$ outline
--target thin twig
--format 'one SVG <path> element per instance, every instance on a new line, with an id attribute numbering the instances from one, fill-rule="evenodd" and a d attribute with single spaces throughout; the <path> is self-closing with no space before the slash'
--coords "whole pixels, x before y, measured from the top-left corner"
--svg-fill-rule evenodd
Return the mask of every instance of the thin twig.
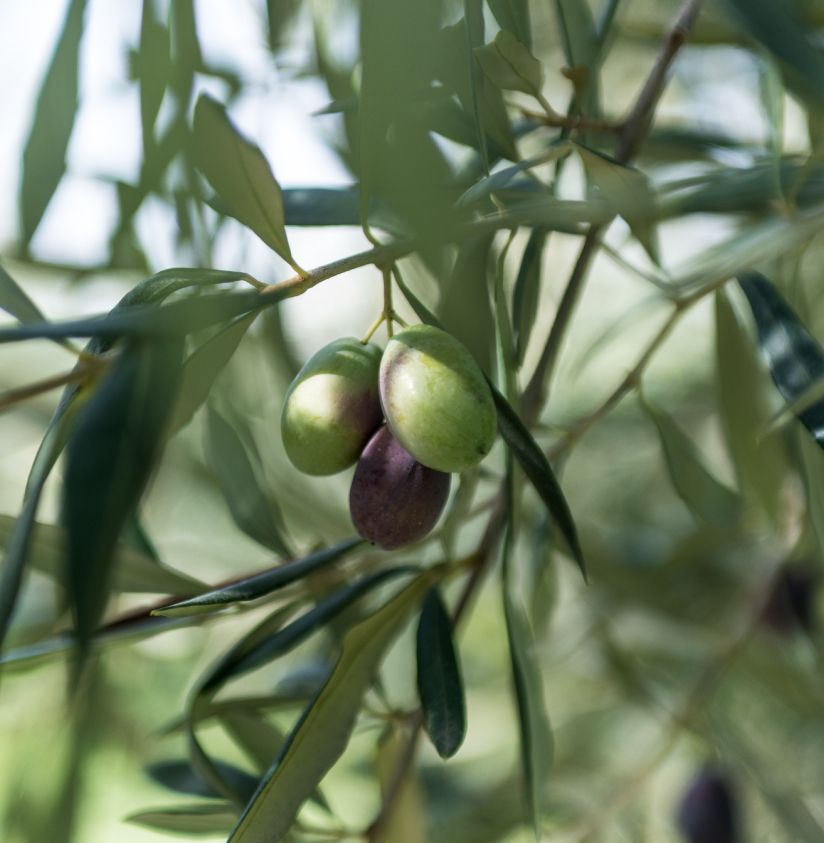
<path id="1" fill-rule="evenodd" d="M 663 91 L 672 62 L 688 36 L 700 8 L 701 0 L 684 0 L 680 10 L 637 99 L 625 121 L 615 156 L 619 163 L 626 164 L 635 156 L 648 132 L 656 106 Z M 545 400 L 546 387 L 551 378 L 564 339 L 591 263 L 598 250 L 606 225 L 600 222 L 592 226 L 586 236 L 558 307 L 557 313 L 541 355 L 524 393 L 524 410 L 528 422 L 536 419 Z"/>

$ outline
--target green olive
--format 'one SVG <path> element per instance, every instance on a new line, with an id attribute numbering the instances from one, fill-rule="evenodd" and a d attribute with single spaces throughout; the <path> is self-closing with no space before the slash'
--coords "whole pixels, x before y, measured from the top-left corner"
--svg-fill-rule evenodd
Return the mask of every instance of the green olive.
<path id="1" fill-rule="evenodd" d="M 292 382 L 286 394 L 281 419 L 282 437 L 287 456 L 298 469 L 310 475 L 327 475 L 336 473 L 355 463 L 361 451 L 382 420 L 377 381 L 381 354 L 380 348 L 372 344 L 364 344 L 354 338 L 341 338 L 325 346 L 309 359 Z"/>
<path id="2" fill-rule="evenodd" d="M 384 414 L 391 431 L 407 451 L 424 466 L 443 472 L 461 472 L 476 466 L 491 449 L 497 432 L 496 411 L 489 385 L 470 353 L 458 340 L 440 329 L 423 324 L 402 330 L 389 341 L 380 364 L 380 396 Z"/>

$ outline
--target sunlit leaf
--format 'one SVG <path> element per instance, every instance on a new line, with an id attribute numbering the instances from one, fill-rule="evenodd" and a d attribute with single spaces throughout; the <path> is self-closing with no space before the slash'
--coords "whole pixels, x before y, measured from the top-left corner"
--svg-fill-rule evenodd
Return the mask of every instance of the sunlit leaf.
<path id="1" fill-rule="evenodd" d="M 21 215 L 21 236 L 23 247 L 27 248 L 66 169 L 66 154 L 74 123 L 78 97 L 78 67 L 80 44 L 83 32 L 86 0 L 71 0 L 59 39 L 42 83 L 35 108 L 35 114 L 23 154 L 20 203 Z"/>
<path id="2" fill-rule="evenodd" d="M 182 349 L 179 341 L 165 341 L 143 346 L 129 346 L 122 350 L 90 397 L 78 412 L 77 422 L 67 444 L 67 461 L 63 492 L 63 504 L 67 528 L 67 580 L 81 652 L 85 652 L 104 612 L 110 588 L 115 547 L 122 526 L 139 501 L 157 459 L 179 382 Z"/>
<path id="3" fill-rule="evenodd" d="M 278 762 L 267 774 L 254 798 L 247 806 L 229 839 L 233 843 L 265 843 L 281 840 L 291 826 L 300 807 L 346 748 L 364 694 L 371 684 L 376 670 L 389 646 L 406 623 L 411 612 L 443 572 L 439 569 L 432 569 L 422 573 L 381 608 L 349 629 L 343 640 L 340 656 L 331 675 L 318 695 L 306 710 L 291 734 Z"/>
<path id="4" fill-rule="evenodd" d="M 229 833 L 236 820 L 237 812 L 232 802 L 206 803 L 199 802 L 188 805 L 181 805 L 170 808 L 160 808 L 141 811 L 130 815 L 125 818 L 127 822 L 154 830 L 178 834 L 213 836 Z"/>
<path id="5" fill-rule="evenodd" d="M 160 609 L 156 613 L 168 616 L 177 616 L 194 614 L 203 611 L 209 611 L 236 603 L 258 599 L 305 577 L 312 573 L 338 561 L 363 544 L 363 540 L 357 538 L 347 540 L 303 557 L 286 562 L 274 568 L 238 581 L 225 587 L 209 591 L 187 600 Z"/>
<path id="6" fill-rule="evenodd" d="M 285 222 L 281 189 L 266 159 L 260 149 L 241 135 L 228 117 L 224 107 L 205 93 L 198 98 L 193 121 L 193 147 L 196 164 L 235 217 L 251 229 L 271 248 L 294 268 L 300 271 L 292 257 L 285 230 Z"/>
<path id="7" fill-rule="evenodd" d="M 426 843 L 430 839 L 427 834 L 427 807 L 424 794 L 416 770 L 410 770 L 400 785 L 400 789 L 394 797 L 393 809 L 383 824 L 375 828 L 374 843 Z M 379 740 L 376 763 L 376 769 L 382 795 L 386 796 L 395 785 L 394 776 L 407 746 L 408 734 L 403 730 L 389 727 Z"/>

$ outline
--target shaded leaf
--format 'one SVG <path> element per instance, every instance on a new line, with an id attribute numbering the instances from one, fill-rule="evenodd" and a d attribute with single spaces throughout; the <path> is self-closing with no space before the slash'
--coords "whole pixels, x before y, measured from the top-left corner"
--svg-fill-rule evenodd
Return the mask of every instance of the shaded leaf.
<path id="1" fill-rule="evenodd" d="M 545 787 L 552 761 L 554 744 L 545 702 L 540 668 L 534 652 L 535 640 L 523 607 L 513 596 L 510 570 L 515 528 L 512 496 L 510 491 L 507 502 L 507 522 L 502 551 L 502 596 L 512 674 L 512 681 L 518 715 L 521 765 L 527 805 L 536 840 L 540 839 Z M 507 480 L 510 490 L 512 481 L 511 458 L 508 462 Z"/>
<path id="2" fill-rule="evenodd" d="M 194 0 L 175 0 L 170 9 L 171 30 L 173 49 L 172 74 L 171 79 L 173 89 L 177 97 L 179 112 L 185 112 L 188 108 L 193 86 L 195 71 L 202 69 L 203 65 L 197 30 Z"/>
<path id="3" fill-rule="evenodd" d="M 568 66 L 567 73 L 571 76 L 576 92 L 576 100 L 577 110 L 589 116 L 597 115 L 600 111 L 598 101 L 598 61 L 600 50 L 600 41 L 589 5 L 578 0 L 555 0 L 555 8 L 559 20 L 564 52 Z"/>
<path id="4" fill-rule="evenodd" d="M 260 149 L 242 136 L 229 119 L 223 106 L 208 96 L 203 94 L 198 98 L 193 121 L 193 149 L 196 164 L 235 217 L 257 234 L 260 238 L 297 271 L 302 273 L 292 257 L 285 230 L 285 222 L 281 189 Z"/>
<path id="5" fill-rule="evenodd" d="M 548 237 L 548 230 L 536 226 L 531 232 L 523 253 L 513 290 L 512 311 L 512 324 L 517 360 L 519 364 L 523 362 L 524 356 L 538 312 L 540 293 L 543 256 Z"/>
<path id="6" fill-rule="evenodd" d="M 22 246 L 27 248 L 66 169 L 66 154 L 74 123 L 78 96 L 78 62 L 80 43 L 83 31 L 86 0 L 71 0 L 59 39 L 39 91 L 34 118 L 23 153 L 20 204 Z"/>
<path id="7" fill-rule="evenodd" d="M 433 587 L 424 600 L 417 631 L 417 682 L 425 729 L 441 758 L 449 758 L 457 752 L 466 734 L 466 709 L 462 679 L 454 643 L 452 623 L 437 589 Z"/>
<path id="8" fill-rule="evenodd" d="M 350 584 L 339 589 L 320 601 L 312 608 L 284 627 L 274 622 L 274 632 L 264 634 L 266 627 L 257 628 L 238 643 L 211 668 L 201 682 L 202 694 L 213 692 L 227 681 L 255 669 L 287 653 L 363 596 L 389 580 L 399 576 L 416 573 L 418 569 L 410 565 L 383 570 L 363 577 Z"/>
<path id="9" fill-rule="evenodd" d="M 161 609 L 155 613 L 169 616 L 190 615 L 260 598 L 301 579 L 318 570 L 338 561 L 364 543 L 359 537 L 344 541 L 301 558 L 295 559 L 261 573 L 253 575 L 223 588 L 215 589 Z"/>
<path id="10" fill-rule="evenodd" d="M 262 460 L 251 437 L 246 435 L 237 418 L 232 423 L 210 403 L 207 414 L 207 459 L 217 479 L 234 521 L 241 530 L 257 542 L 279 554 L 287 556 L 291 554 L 281 513 L 276 500 L 265 487 L 260 471 Z"/>
<path id="11" fill-rule="evenodd" d="M 658 215 L 654 196 L 646 176 L 638 170 L 618 163 L 581 145 L 576 145 L 576 150 L 588 174 L 617 214 L 623 217 L 654 262 L 659 263 L 657 241 L 654 223 Z"/>
<path id="12" fill-rule="evenodd" d="M 202 583 L 160 563 L 121 542 L 116 547 L 113 565 L 112 590 L 130 592 L 161 593 L 178 595 L 195 594 L 203 588 Z M 30 565 L 39 571 L 57 579 L 62 579 L 66 537 L 65 530 L 50 524 L 34 523 L 29 544 Z M 0 515 L 0 549 L 6 550 L 15 531 L 16 519 L 7 515 Z"/>
<path id="13" fill-rule="evenodd" d="M 506 30 L 514 34 L 517 39 L 528 47 L 531 45 L 531 26 L 528 0 L 487 0 L 489 7 L 502 30 Z"/>
<path id="14" fill-rule="evenodd" d="M 22 322 L 39 322 L 46 320 L 39 308 L 31 300 L 25 292 L 6 270 L 0 264 L 0 308 Z"/>
<path id="15" fill-rule="evenodd" d="M 168 31 L 157 18 L 155 8 L 155 0 L 143 0 L 140 32 L 139 51 L 136 59 L 138 76 L 140 85 L 140 111 L 143 140 L 144 160 L 148 159 L 155 144 L 154 137 L 154 126 L 166 88 L 170 69 L 170 41 Z"/>
<path id="16" fill-rule="evenodd" d="M 561 533 L 574 559 L 586 579 L 586 568 L 578 538 L 577 531 L 571 512 L 558 482 L 546 457 L 518 415 L 501 393 L 490 383 L 498 416 L 498 428 L 508 447 L 547 508 L 555 526 Z"/>
<path id="17" fill-rule="evenodd" d="M 110 588 L 114 550 L 122 527 L 138 503 L 158 457 L 179 381 L 181 360 L 181 342 L 165 341 L 143 346 L 127 346 L 110 366 L 92 395 L 78 412 L 77 423 L 67 443 L 67 460 L 62 499 L 67 529 L 67 581 L 81 653 L 85 653 L 105 608 Z"/>
<path id="18" fill-rule="evenodd" d="M 672 484 L 681 499 L 695 516 L 706 523 L 720 525 L 729 524 L 740 512 L 740 503 L 736 494 L 721 482 L 708 470 L 695 445 L 682 431 L 668 414 L 644 400 L 644 408 L 657 428 Z"/>
<path id="19" fill-rule="evenodd" d="M 530 53 L 529 49 L 510 32 L 501 29 L 497 34 L 494 40 L 483 47 L 475 48 L 475 56 L 489 79 L 496 86 L 505 90 L 516 90 L 534 96 L 540 96 L 543 83 L 543 68 L 540 62 Z"/>
<path id="20" fill-rule="evenodd" d="M 374 843 L 426 843 L 430 839 L 427 834 L 428 818 L 427 806 L 417 770 L 412 767 L 405 776 L 397 793 L 393 794 L 393 808 L 390 814 L 380 826 L 374 829 Z M 389 727 L 382 735 L 379 741 L 375 766 L 382 794 L 385 799 L 391 787 L 395 786 L 394 776 L 407 746 L 408 736 L 405 730 Z"/>
<path id="21" fill-rule="evenodd" d="M 761 436 L 769 416 L 764 394 L 766 380 L 760 367 L 755 346 L 733 308 L 725 289 L 715 293 L 716 356 L 721 420 L 740 486 L 745 496 L 755 497 L 775 523 L 779 523 L 781 516 L 780 494 L 787 465 L 787 456 L 781 439 L 773 435 Z"/>
<path id="22" fill-rule="evenodd" d="M 231 802 L 210 803 L 204 804 L 200 802 L 187 805 L 183 805 L 170 808 L 160 808 L 141 811 L 130 815 L 125 818 L 127 822 L 155 830 L 182 834 L 211 836 L 228 833 L 236 822 L 237 812 L 235 807 Z"/>
<path id="23" fill-rule="evenodd" d="M 752 310 L 756 325 L 760 350 L 767 363 L 774 382 L 779 391 L 788 402 L 793 402 L 824 377 L 824 351 L 774 286 L 763 275 L 753 272 L 739 274 L 738 280 Z M 798 413 L 798 419 L 807 429 L 820 446 L 824 447 L 824 401 L 817 401 Z"/>
<path id="24" fill-rule="evenodd" d="M 255 796 L 247 806 L 229 839 L 233 843 L 258 843 L 281 840 L 291 826 L 300 807 L 345 749 L 365 693 L 371 684 L 376 670 L 389 646 L 405 625 L 410 614 L 426 592 L 442 575 L 444 569 L 431 569 L 422 573 L 378 610 L 349 629 L 342 642 L 341 653 L 332 673 L 320 692 L 307 709 L 290 735 L 278 761 L 264 778 Z"/>
<path id="25" fill-rule="evenodd" d="M 150 778 L 162 786 L 174 791 L 190 795 L 209 797 L 216 797 L 220 796 L 203 781 L 192 767 L 188 760 L 180 759 L 152 763 L 146 770 Z M 223 777 L 232 781 L 239 793 L 245 793 L 250 798 L 257 785 L 257 778 L 230 764 L 221 761 L 216 763 Z"/>

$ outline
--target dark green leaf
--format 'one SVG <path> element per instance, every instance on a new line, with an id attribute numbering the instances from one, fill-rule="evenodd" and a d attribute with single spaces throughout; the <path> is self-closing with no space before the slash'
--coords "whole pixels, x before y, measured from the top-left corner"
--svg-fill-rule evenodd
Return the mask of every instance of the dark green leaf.
<path id="1" fill-rule="evenodd" d="M 283 556 L 291 555 L 283 521 L 277 502 L 265 486 L 261 473 L 262 460 L 250 435 L 244 430 L 241 419 L 233 418 L 232 422 L 210 403 L 207 414 L 207 459 L 217 479 L 233 518 L 240 529 L 257 542 Z"/>
<path id="2" fill-rule="evenodd" d="M 260 149 L 241 135 L 229 119 L 223 106 L 207 95 L 202 95 L 198 98 L 193 121 L 193 151 L 196 164 L 235 217 L 247 226 L 297 271 L 302 272 L 292 257 L 285 230 L 285 222 L 281 190 L 266 159 Z"/>
<path id="3" fill-rule="evenodd" d="M 419 620 L 417 634 L 417 682 L 426 731 L 441 758 L 449 758 L 457 752 L 466 734 L 466 709 L 462 679 L 454 643 L 452 623 L 436 587 L 426 595 Z"/>
<path id="4" fill-rule="evenodd" d="M 571 512 L 558 482 L 546 457 L 518 415 L 499 391 L 490 383 L 497 410 L 499 430 L 507 445 L 547 508 L 555 526 L 561 533 L 574 559 L 586 579 L 586 568 L 579 542 L 576 528 Z"/>
<path id="5" fill-rule="evenodd" d="M 779 391 L 788 402 L 793 402 L 824 377 L 824 351 L 774 286 L 763 275 L 753 272 L 739 274 L 738 280 L 752 310 L 757 329 L 760 350 L 767 363 L 774 382 Z M 824 447 L 824 401 L 817 401 L 798 413 L 798 418 L 820 446 Z"/>
<path id="6" fill-rule="evenodd" d="M 485 73 L 492 83 L 503 90 L 516 90 L 534 96 L 540 96 L 543 84 L 543 68 L 540 62 L 531 54 L 529 50 L 515 35 L 505 30 L 500 30 L 492 42 L 475 50 L 475 55 Z"/>
<path id="7" fill-rule="evenodd" d="M 245 638 L 234 647 L 211 668 L 201 685 L 203 693 L 212 692 L 229 680 L 255 669 L 287 653 L 361 597 L 393 578 L 418 572 L 414 566 L 404 566 L 383 570 L 363 577 L 331 594 L 295 620 L 265 637 L 256 632 L 254 644 Z"/>
<path id="8" fill-rule="evenodd" d="M 169 616 L 191 615 L 203 611 L 209 611 L 236 603 L 258 599 L 305 577 L 312 573 L 340 560 L 353 550 L 363 544 L 363 540 L 356 538 L 344 541 L 301 558 L 292 560 L 269 570 L 246 578 L 223 588 L 213 590 L 190 599 L 158 610 L 157 614 Z"/>
<path id="9" fill-rule="evenodd" d="M 501 28 L 514 34 L 527 47 L 531 47 L 531 26 L 528 0 L 487 0 L 490 9 Z"/>
<path id="10" fill-rule="evenodd" d="M 172 75 L 172 85 L 178 100 L 178 107 L 181 112 L 186 112 L 191 96 L 195 71 L 202 69 L 203 64 L 197 30 L 194 0 L 175 0 L 170 10 L 173 50 Z"/>
<path id="11" fill-rule="evenodd" d="M 71 0 L 59 39 L 39 92 L 34 118 L 24 151 L 21 184 L 21 236 L 23 247 L 27 248 L 65 171 L 67 150 L 74 123 L 78 94 L 78 56 L 83 29 L 86 0 Z"/>
<path id="12" fill-rule="evenodd" d="M 0 308 L 16 318 L 21 322 L 43 322 L 45 318 L 40 310 L 31 300 L 25 292 L 0 264 Z"/>
<path id="13" fill-rule="evenodd" d="M 644 407 L 657 429 L 673 486 L 681 499 L 696 517 L 709 524 L 721 525 L 728 524 L 740 514 L 740 502 L 737 495 L 710 472 L 692 440 L 688 438 L 668 414 L 644 400 Z"/>
<path id="14" fill-rule="evenodd" d="M 154 762 L 146 770 L 150 778 L 159 784 L 171 790 L 184 794 L 207 797 L 220 797 L 222 794 L 217 793 L 200 778 L 187 759 Z M 258 785 L 257 778 L 230 764 L 221 761 L 215 763 L 222 776 L 233 783 L 237 792 L 246 794 L 249 799 Z"/>
<path id="15" fill-rule="evenodd" d="M 543 256 L 549 232 L 545 229 L 536 226 L 532 231 L 525 247 L 513 290 L 512 312 L 513 332 L 518 363 L 522 363 L 526 349 L 538 312 L 538 306 L 540 294 Z"/>
<path id="16" fill-rule="evenodd" d="M 75 626 L 82 655 L 87 650 L 105 608 L 110 588 L 114 550 L 122 527 L 138 503 L 157 459 L 179 383 L 182 347 L 180 342 L 172 340 L 125 347 L 111 365 L 92 395 L 78 411 L 77 422 L 67 444 L 67 461 L 63 492 L 63 505 L 67 529 L 67 583 L 75 618 Z"/>
<path id="17" fill-rule="evenodd" d="M 210 803 L 204 804 L 200 802 L 189 805 L 183 805 L 170 808 L 160 808 L 141 811 L 127 816 L 125 821 L 151 829 L 176 834 L 216 836 L 228 833 L 236 822 L 237 812 L 231 802 Z"/>
<path id="18" fill-rule="evenodd" d="M 260 788 L 243 813 L 229 840 L 233 843 L 267 843 L 281 840 L 291 826 L 300 807 L 346 748 L 364 694 L 371 684 L 376 670 L 389 646 L 406 623 L 409 615 L 423 596 L 442 574 L 443 569 L 431 569 L 419 574 L 414 580 L 376 612 L 349 629 L 343 640 L 340 657 L 325 685 L 307 709 L 290 735 L 278 760 L 264 777 Z"/>
<path id="19" fill-rule="evenodd" d="M 810 29 L 794 16 L 791 4 L 772 0 L 725 0 L 755 38 L 788 69 L 788 79 L 804 96 L 821 100 L 824 89 L 824 56 L 818 46 L 810 37 Z"/>

